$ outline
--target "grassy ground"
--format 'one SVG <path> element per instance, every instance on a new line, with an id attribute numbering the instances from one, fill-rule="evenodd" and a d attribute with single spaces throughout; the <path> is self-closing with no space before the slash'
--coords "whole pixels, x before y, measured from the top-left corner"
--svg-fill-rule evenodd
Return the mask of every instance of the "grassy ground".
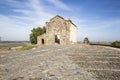
<path id="1" fill-rule="evenodd" d="M 33 48 L 36 48 L 38 46 L 34 45 L 24 45 L 18 50 L 29 50 Z"/>
<path id="2" fill-rule="evenodd" d="M 12 49 L 9 47 L 0 47 L 0 51 L 7 51 Z"/>
<path id="3" fill-rule="evenodd" d="M 31 45 L 26 43 L 0 43 L 0 51 L 6 51 L 19 50 L 27 50 L 37 47 L 35 45 Z"/>

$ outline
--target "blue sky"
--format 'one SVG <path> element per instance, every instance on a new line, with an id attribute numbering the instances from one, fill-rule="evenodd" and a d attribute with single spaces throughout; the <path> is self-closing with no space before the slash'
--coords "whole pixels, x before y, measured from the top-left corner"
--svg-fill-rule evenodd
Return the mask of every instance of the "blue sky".
<path id="1" fill-rule="evenodd" d="M 78 31 L 78 41 L 83 41 L 84 37 L 88 37 L 90 41 L 111 41 L 120 40 L 120 0 L 0 0 L 0 35 L 2 38 L 2 40 L 18 41 L 29 40 L 29 35 L 32 28 L 40 26 L 44 26 L 46 21 L 48 21 L 53 17 L 56 15 L 59 15 L 65 18 L 66 19 L 70 19 L 77 25 Z"/>

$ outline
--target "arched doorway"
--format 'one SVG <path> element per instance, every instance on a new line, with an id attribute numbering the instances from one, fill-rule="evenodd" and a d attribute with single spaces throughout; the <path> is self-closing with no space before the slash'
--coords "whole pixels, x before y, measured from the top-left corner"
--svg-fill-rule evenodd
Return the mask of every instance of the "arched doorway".
<path id="1" fill-rule="evenodd" d="M 42 44 L 44 44 L 44 39 L 41 40 Z"/>

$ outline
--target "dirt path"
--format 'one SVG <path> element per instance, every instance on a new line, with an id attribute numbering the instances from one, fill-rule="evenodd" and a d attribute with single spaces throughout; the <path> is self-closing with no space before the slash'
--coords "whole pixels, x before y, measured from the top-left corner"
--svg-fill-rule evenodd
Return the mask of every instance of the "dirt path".
<path id="1" fill-rule="evenodd" d="M 0 54 L 0 80 L 105 80 L 119 80 L 120 76 L 120 51 L 108 48 L 97 46 L 93 46 L 75 45 L 64 45 L 60 46 L 58 45 L 56 46 L 48 46 L 41 48 L 33 50 L 17 52 L 12 52 L 4 54 Z"/>

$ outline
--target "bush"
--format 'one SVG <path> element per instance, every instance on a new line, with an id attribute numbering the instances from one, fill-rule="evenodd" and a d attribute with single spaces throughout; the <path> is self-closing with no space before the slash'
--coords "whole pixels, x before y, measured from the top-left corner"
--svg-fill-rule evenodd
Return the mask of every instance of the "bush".
<path id="1" fill-rule="evenodd" d="M 89 44 L 89 41 L 87 37 L 84 38 L 84 43 L 87 44 Z"/>
<path id="2" fill-rule="evenodd" d="M 23 47 L 19 49 L 22 50 L 29 50 L 38 46 L 33 45 L 29 45 L 31 46 L 27 45 L 23 45 L 25 46 L 21 46 Z"/>
<path id="3" fill-rule="evenodd" d="M 120 41 L 116 41 L 112 43 L 112 46 L 116 47 L 120 47 Z"/>

